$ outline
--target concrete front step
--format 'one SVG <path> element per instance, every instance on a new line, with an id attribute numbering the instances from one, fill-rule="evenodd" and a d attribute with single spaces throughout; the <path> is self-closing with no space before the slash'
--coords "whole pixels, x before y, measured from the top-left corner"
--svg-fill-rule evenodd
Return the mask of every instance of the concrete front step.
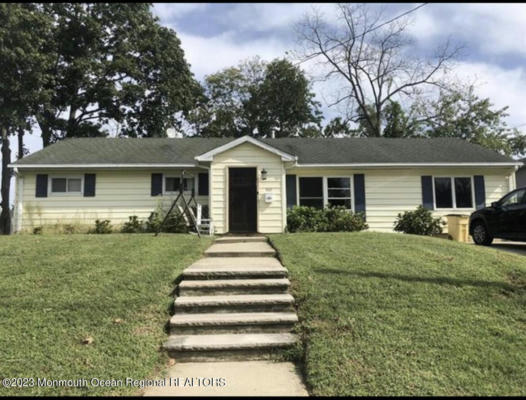
<path id="1" fill-rule="evenodd" d="M 279 293 L 286 292 L 290 285 L 290 281 L 285 278 L 279 278 L 277 279 L 228 279 L 206 280 L 183 280 L 179 285 L 179 295 L 212 295 L 227 294 L 251 294 L 274 293 Z"/>
<path id="2" fill-rule="evenodd" d="M 187 334 L 220 333 L 275 332 L 290 332 L 298 318 L 295 312 L 258 312 L 254 313 L 235 313 L 175 314 L 170 321 L 170 331 L 174 334 Z"/>
<path id="3" fill-rule="evenodd" d="M 291 310 L 294 303 L 294 298 L 289 294 L 259 294 L 257 295 L 228 295 L 206 296 L 182 296 L 177 298 L 174 303 L 175 313 L 217 313 L 242 312 L 264 311 L 267 312 Z"/>
<path id="4" fill-rule="evenodd" d="M 239 243 L 215 243 L 203 253 L 208 257 L 272 257 L 276 255 L 275 251 L 268 243 L 262 242 L 243 242 Z"/>
<path id="5" fill-rule="evenodd" d="M 254 258 L 248 257 L 220 257 L 216 258 L 204 258 L 199 260 L 183 271 L 182 276 L 184 280 L 193 279 L 216 279 L 269 278 L 281 278 L 287 276 L 287 271 L 277 259 L 269 257 Z"/>
<path id="6" fill-rule="evenodd" d="M 289 333 L 248 333 L 244 334 L 217 334 L 195 335 L 171 335 L 163 346 L 170 356 L 175 358 L 179 361 L 201 360 L 250 359 L 255 359 L 266 358 L 278 349 L 288 348 L 294 345 L 298 339 L 296 335 Z"/>
<path id="7" fill-rule="evenodd" d="M 267 243 L 267 238 L 263 236 L 226 236 L 216 239 L 214 243 L 220 244 L 229 243 L 249 243 L 262 242 Z"/>

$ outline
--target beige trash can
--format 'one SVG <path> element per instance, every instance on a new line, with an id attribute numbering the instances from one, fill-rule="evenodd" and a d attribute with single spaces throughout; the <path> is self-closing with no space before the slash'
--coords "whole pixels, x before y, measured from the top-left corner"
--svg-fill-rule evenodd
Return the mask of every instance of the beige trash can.
<path id="1" fill-rule="evenodd" d="M 450 214 L 446 216 L 447 220 L 448 233 L 455 241 L 464 242 L 466 243 L 470 241 L 469 234 L 469 215 Z"/>

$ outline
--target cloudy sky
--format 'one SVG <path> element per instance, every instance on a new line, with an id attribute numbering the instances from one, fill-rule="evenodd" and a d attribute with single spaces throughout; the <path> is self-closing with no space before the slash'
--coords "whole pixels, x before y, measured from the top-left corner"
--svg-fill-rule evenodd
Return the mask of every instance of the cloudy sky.
<path id="1" fill-rule="evenodd" d="M 415 51 L 426 52 L 450 37 L 465 46 L 462 57 L 458 60 L 455 70 L 457 75 L 464 79 L 477 80 L 479 95 L 490 98 L 497 107 L 509 106 L 508 125 L 521 126 L 526 132 L 526 4 L 428 4 L 411 14 L 412 23 L 410 33 L 415 39 Z M 174 29 L 180 38 L 187 58 L 196 77 L 200 79 L 225 67 L 236 65 L 239 61 L 258 55 L 267 60 L 286 56 L 286 52 L 297 49 L 294 25 L 315 7 L 329 19 L 336 17 L 335 4 L 295 3 L 228 4 L 184 3 L 163 3 L 154 5 L 154 12 L 160 19 L 161 23 Z M 322 105 L 326 118 L 336 115 L 337 110 L 326 107 L 335 84 L 319 82 L 313 87 Z M 383 4 L 373 4 L 372 7 L 384 7 L 385 21 L 423 3 Z M 32 153 L 42 147 L 39 134 L 26 135 L 26 143 Z M 310 76 L 315 76 L 312 63 L 303 65 Z M 17 155 L 13 143 L 13 158 Z"/>
<path id="2" fill-rule="evenodd" d="M 491 98 L 492 102 L 499 107 L 510 105 L 508 122 L 510 126 L 526 125 L 526 4 L 428 4 L 411 14 L 412 25 L 409 32 L 414 38 L 417 51 L 431 50 L 449 37 L 465 46 L 455 68 L 457 76 L 477 82 L 479 95 Z M 329 19 L 336 17 L 335 4 L 296 3 L 226 4 L 189 3 L 177 4 L 163 3 L 154 5 L 154 11 L 159 17 L 162 23 L 174 29 L 178 34 L 193 72 L 198 79 L 226 67 L 235 65 L 241 60 L 258 55 L 267 60 L 285 56 L 287 51 L 297 49 L 294 25 L 315 7 Z M 332 90 L 330 83 L 317 83 L 314 88 L 319 100 L 324 104 L 324 114 L 331 118 L 338 111 L 326 106 Z M 385 21 L 422 3 L 371 5 L 384 8 Z M 306 73 L 315 76 L 315 72 L 306 65 Z"/>

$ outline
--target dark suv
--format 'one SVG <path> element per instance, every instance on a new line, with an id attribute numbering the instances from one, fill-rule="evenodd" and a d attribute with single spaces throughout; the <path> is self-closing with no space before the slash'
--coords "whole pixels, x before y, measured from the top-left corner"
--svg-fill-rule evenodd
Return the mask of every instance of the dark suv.
<path id="1" fill-rule="evenodd" d="M 476 244 L 481 245 L 490 245 L 494 238 L 498 238 L 517 241 L 526 241 L 526 186 L 510 192 L 498 201 L 491 204 L 491 206 L 473 212 L 470 217 L 469 232 Z"/>

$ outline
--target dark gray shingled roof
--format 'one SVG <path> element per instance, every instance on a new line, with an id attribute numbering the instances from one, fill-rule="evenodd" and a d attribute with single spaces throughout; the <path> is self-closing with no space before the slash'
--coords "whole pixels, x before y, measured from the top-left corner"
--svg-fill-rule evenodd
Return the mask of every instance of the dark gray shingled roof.
<path id="1" fill-rule="evenodd" d="M 446 138 L 426 139 L 358 138 L 285 138 L 283 139 L 260 139 L 264 142 L 284 152 L 298 156 L 298 164 L 382 163 L 489 163 L 514 162 L 514 160 L 482 147 L 459 139 Z M 63 140 L 16 162 L 14 165 L 58 164 L 195 164 L 194 157 L 234 140 L 234 138 L 185 138 L 181 139 L 161 138 L 128 139 L 106 138 L 77 138 Z"/>

